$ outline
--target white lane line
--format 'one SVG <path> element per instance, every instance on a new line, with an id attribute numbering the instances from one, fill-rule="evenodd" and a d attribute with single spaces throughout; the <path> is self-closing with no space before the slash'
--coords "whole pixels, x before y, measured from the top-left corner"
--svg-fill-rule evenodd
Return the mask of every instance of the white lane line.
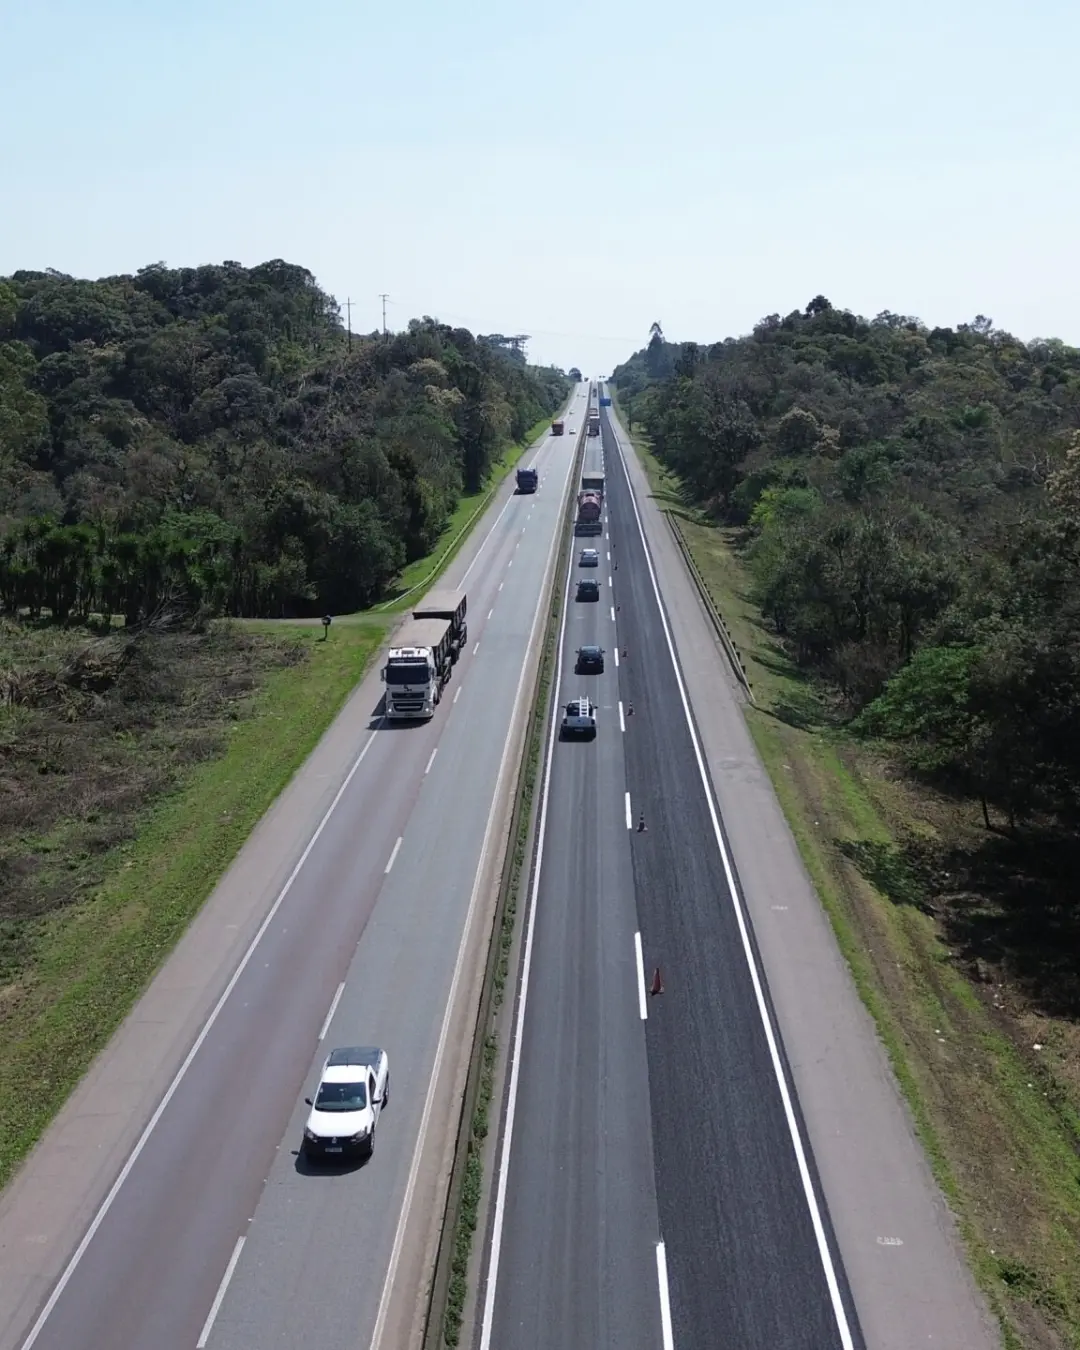
<path id="1" fill-rule="evenodd" d="M 384 870 L 384 874 L 389 874 L 397 857 L 403 841 L 402 837 L 399 836 L 394 846 L 388 861 Z"/>
<path id="2" fill-rule="evenodd" d="M 615 610 L 613 605 L 610 608 L 611 620 L 614 624 L 615 620 Z"/>
<path id="3" fill-rule="evenodd" d="M 632 829 L 632 819 L 631 796 L 629 791 L 625 792 L 625 807 L 626 829 Z"/>
<path id="4" fill-rule="evenodd" d="M 532 872 L 517 1018 L 514 1028 L 508 1093 L 501 1152 L 498 1161 L 498 1173 L 486 1287 L 483 1307 L 479 1350 L 490 1350 L 504 1221 L 510 1157 L 519 1084 L 524 1025 L 531 970 L 537 901 L 543 862 L 551 775 L 558 718 L 552 717 L 550 725 L 540 804 L 535 864 Z M 558 708 L 561 694 L 563 657 L 572 570 L 568 568 L 562 608 L 562 615 L 556 659 L 556 679 L 552 707 Z"/>
<path id="5" fill-rule="evenodd" d="M 369 1350 L 380 1350 L 426 1139 L 450 1023 L 465 960 L 487 858 L 491 848 L 513 736 L 508 734 L 499 771 L 459 949 L 401 1209 Z M 520 1032 L 512 1070 L 499 1197 L 496 1206 L 488 1293 L 485 1305 L 485 1333 L 481 1350 L 490 1350 L 490 1313 L 493 1303 L 506 1185 L 505 1168 L 512 1125 L 520 1051 Z M 551 718 L 549 753 L 539 827 L 540 841 L 534 873 L 534 885 L 524 959 L 525 985 L 531 957 L 533 919 L 541 856 L 552 748 L 558 720 Z M 561 672 L 563 642 L 569 595 L 570 573 L 568 569 L 556 670 Z M 523 661 L 514 700 L 511 724 L 519 709 L 529 661 Z M 545 605 L 538 603 L 525 653 L 532 651 Z M 549 547 L 544 575 L 548 574 L 559 537 L 555 532 Z M 564 474 L 563 491 L 565 497 L 572 458 Z M 524 984 L 519 1017 L 524 1013 Z M 556 706 L 562 675 L 556 682 Z"/>
<path id="6" fill-rule="evenodd" d="M 673 1350 L 674 1345 L 666 1259 L 665 1243 L 659 1242 L 656 1248 L 656 1256 L 661 1316 L 662 1345 L 664 1350 Z"/>
<path id="7" fill-rule="evenodd" d="M 613 649 L 614 661 L 617 669 L 619 665 L 619 652 L 617 647 Z"/>
<path id="8" fill-rule="evenodd" d="M 501 592 L 505 583 L 504 582 L 500 582 L 498 588 L 498 592 Z"/>
<path id="9" fill-rule="evenodd" d="M 456 691 L 452 703 L 456 704 L 461 694 L 462 690 L 461 686 L 459 686 Z"/>
<path id="10" fill-rule="evenodd" d="M 223 1301 L 229 1284 L 239 1260 L 247 1236 L 241 1236 L 237 1241 L 218 1289 L 214 1300 L 197 1342 L 196 1350 L 205 1350 L 209 1337 Z"/>
<path id="11" fill-rule="evenodd" d="M 606 557 L 607 561 L 610 561 L 610 551 L 606 551 Z"/>
<path id="12" fill-rule="evenodd" d="M 377 729 L 371 733 L 261 924 L 162 1098 L 64 1270 L 22 1346 L 22 1350 L 31 1350 L 136 1163 L 208 1036 L 309 856 L 359 768 L 378 733 Z"/>
<path id="13" fill-rule="evenodd" d="M 508 562 L 507 564 L 508 568 L 513 566 L 513 558 L 511 558 Z"/>
<path id="14" fill-rule="evenodd" d="M 474 646 L 472 655 L 475 655 L 477 653 L 480 643 L 478 639 Z"/>
<path id="15" fill-rule="evenodd" d="M 621 444 L 617 441 L 618 452 L 677 684 L 716 841 L 719 850 L 761 1021 L 765 1032 L 769 1053 L 783 1108 L 843 1350 L 854 1350 L 854 1343 L 808 1162 L 773 1024 L 764 993 L 764 985 L 750 939 L 749 926 L 735 882 L 734 870 L 725 844 L 702 750 L 692 716 L 688 697 L 637 503 L 632 489 Z"/>
<path id="16" fill-rule="evenodd" d="M 437 754 L 438 746 L 432 750 L 424 772 L 425 777 L 430 772 Z M 456 700 L 457 694 L 455 694 L 455 702 Z M 460 693 L 460 689 L 456 692 Z"/>
<path id="17" fill-rule="evenodd" d="M 493 612 L 493 607 L 488 611 L 487 618 L 489 620 L 490 620 L 492 616 Z"/>
<path id="18" fill-rule="evenodd" d="M 618 703 L 620 730 L 625 733 L 625 724 L 623 704 L 621 700 Z"/>
<path id="19" fill-rule="evenodd" d="M 334 995 L 325 1019 L 320 1030 L 318 1038 L 320 1042 L 325 1038 L 343 993 L 346 984 L 343 981 L 338 987 Z"/>
<path id="20" fill-rule="evenodd" d="M 635 957 L 638 982 L 640 1020 L 647 1020 L 647 1005 L 643 959 L 643 950 L 640 932 L 635 932 Z"/>
<path id="21" fill-rule="evenodd" d="M 613 583 L 613 578 L 609 575 L 608 580 L 607 578 L 609 587 L 611 587 Z"/>
<path id="22" fill-rule="evenodd" d="M 507 500 L 482 541 L 472 561 L 461 578 L 461 587 L 463 588 L 471 572 L 476 565 L 496 528 L 509 507 L 515 501 L 513 493 Z"/>

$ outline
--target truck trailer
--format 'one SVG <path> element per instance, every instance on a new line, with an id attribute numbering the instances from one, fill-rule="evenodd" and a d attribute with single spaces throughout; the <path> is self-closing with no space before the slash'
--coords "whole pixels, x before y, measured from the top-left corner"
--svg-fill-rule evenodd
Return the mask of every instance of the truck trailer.
<path id="1" fill-rule="evenodd" d="M 431 591 L 413 611 L 413 619 L 418 620 L 448 619 L 451 626 L 451 661 L 456 662 L 467 640 L 467 598 L 464 590 L 444 589 Z"/>
<path id="2" fill-rule="evenodd" d="M 551 434 L 554 436 L 560 436 L 564 434 L 564 419 L 558 419 L 551 422 Z"/>
<path id="3" fill-rule="evenodd" d="M 381 676 L 386 685 L 384 717 L 395 720 L 428 720 L 433 716 L 452 668 L 452 622 L 445 618 L 413 619 L 407 621 L 394 637 Z"/>
<path id="4" fill-rule="evenodd" d="M 592 437 L 601 435 L 600 415 L 598 407 L 594 407 L 590 409 L 588 420 L 588 435 Z"/>

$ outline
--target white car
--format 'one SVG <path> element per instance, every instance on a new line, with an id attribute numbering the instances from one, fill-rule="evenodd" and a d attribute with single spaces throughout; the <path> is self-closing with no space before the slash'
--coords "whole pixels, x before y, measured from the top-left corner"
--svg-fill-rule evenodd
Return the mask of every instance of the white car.
<path id="1" fill-rule="evenodd" d="M 599 567 L 599 555 L 598 550 L 591 548 L 583 548 L 580 554 L 579 561 L 579 567 Z"/>
<path id="2" fill-rule="evenodd" d="M 376 1047 L 344 1047 L 333 1050 L 325 1062 L 315 1098 L 304 1098 L 311 1109 L 304 1131 L 302 1150 L 308 1159 L 325 1159 L 358 1155 L 368 1158 L 373 1154 L 376 1127 L 381 1114 L 389 1102 L 390 1075 L 386 1052 Z"/>

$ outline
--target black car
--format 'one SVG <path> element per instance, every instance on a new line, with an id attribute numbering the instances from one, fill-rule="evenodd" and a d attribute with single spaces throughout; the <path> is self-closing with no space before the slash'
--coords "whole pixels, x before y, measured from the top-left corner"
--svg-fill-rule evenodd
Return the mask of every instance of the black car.
<path id="1" fill-rule="evenodd" d="M 582 647 L 577 651 L 576 673 L 580 674 L 597 673 L 604 673 L 604 651 L 600 646 L 590 644 Z"/>
<path id="2" fill-rule="evenodd" d="M 600 590 L 598 582 L 590 579 L 591 580 L 580 580 L 577 585 L 576 597 L 577 601 L 599 601 L 600 595 Z"/>

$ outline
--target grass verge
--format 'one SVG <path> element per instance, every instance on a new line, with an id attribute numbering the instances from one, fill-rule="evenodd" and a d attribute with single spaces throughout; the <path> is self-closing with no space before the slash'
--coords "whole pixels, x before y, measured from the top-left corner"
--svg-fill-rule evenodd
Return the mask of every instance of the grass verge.
<path id="1" fill-rule="evenodd" d="M 487 981 L 477 1024 L 480 1053 L 473 1063 L 474 1097 L 470 1108 L 468 1089 L 462 1118 L 469 1121 L 468 1133 L 458 1141 L 458 1154 L 447 1203 L 444 1233 L 428 1316 L 425 1350 L 458 1347 L 469 1293 L 469 1272 L 473 1243 L 480 1216 L 484 1189 L 485 1151 L 499 1052 L 497 1019 L 504 1002 L 522 890 L 527 880 L 529 843 L 555 667 L 563 600 L 562 567 L 556 572 L 518 782 L 488 964 Z"/>
<path id="2" fill-rule="evenodd" d="M 0 793 L 0 873 L 5 881 L 0 927 L 0 1185 L 7 1181 L 139 996 L 265 812 L 302 764 L 361 676 L 384 633 L 382 625 L 354 625 L 325 641 L 311 629 L 275 626 L 274 638 L 226 626 L 211 634 L 98 640 L 87 647 L 85 633 L 11 625 L 2 635 L 18 648 L 8 679 L 17 695 L 0 710 L 0 756 L 7 788 L 15 781 L 20 791 Z M 88 664 L 94 681 L 88 693 L 82 676 Z"/>
<path id="3" fill-rule="evenodd" d="M 759 706 L 743 713 L 864 1003 L 874 1019 L 939 1184 L 957 1218 L 972 1268 L 998 1319 L 1006 1347 L 1049 1350 L 1080 1346 L 1080 1027 L 1040 1006 L 1006 965 L 971 957 L 960 936 L 968 911 L 990 914 L 994 901 L 970 880 L 943 870 L 941 859 L 972 856 L 987 845 L 977 806 L 939 796 L 905 776 L 884 750 L 854 741 L 831 721 L 825 705 L 762 623 L 733 534 L 710 524 L 684 499 L 677 479 L 655 460 L 645 438 L 634 435 L 657 504 L 678 514 L 686 544 L 743 657 Z"/>

